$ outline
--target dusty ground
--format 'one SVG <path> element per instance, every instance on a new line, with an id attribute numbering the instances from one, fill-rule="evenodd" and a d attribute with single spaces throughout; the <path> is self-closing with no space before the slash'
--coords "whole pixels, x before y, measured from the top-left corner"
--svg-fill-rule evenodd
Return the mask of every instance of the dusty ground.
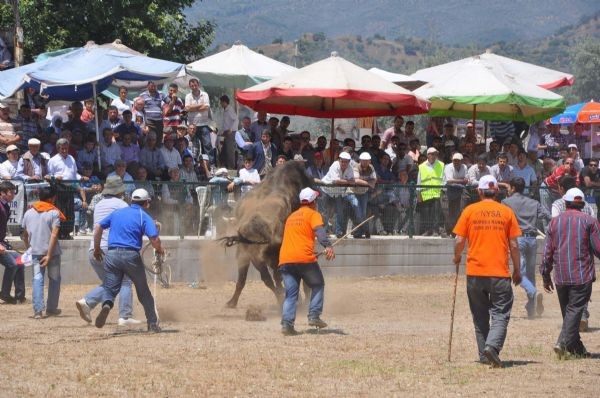
<path id="1" fill-rule="evenodd" d="M 508 367 L 492 370 L 475 362 L 477 354 L 463 280 L 459 283 L 452 363 L 446 363 L 452 278 L 448 276 L 333 279 L 327 279 L 324 319 L 330 323 L 330 328 L 317 334 L 307 328 L 304 309 L 298 316 L 297 329 L 303 332 L 301 336 L 287 337 L 280 335 L 279 319 L 273 297 L 260 282 L 250 282 L 235 310 L 223 308 L 233 289 L 233 283 L 210 284 L 207 289 L 193 289 L 184 285 L 158 291 L 158 307 L 165 333 L 152 335 L 116 327 L 116 311 L 112 312 L 104 329 L 86 325 L 78 316 L 74 303 L 90 286 L 64 286 L 61 298 L 63 316 L 33 321 L 31 305 L 0 305 L 0 396 L 287 396 L 475 396 L 488 393 L 493 396 L 597 396 L 600 371 L 600 356 L 585 360 L 557 361 L 551 350 L 559 331 L 560 317 L 556 295 L 546 295 L 546 311 L 543 318 L 531 321 L 523 318 L 524 293 L 518 288 L 506 345 L 501 355 Z M 600 328 L 582 336 L 590 352 L 600 353 Z M 245 320 L 246 309 L 251 305 L 259 307 L 267 317 L 267 322 L 249 322 Z M 592 326 L 600 326 L 600 304 L 591 304 Z M 142 308 L 137 304 L 135 310 L 138 318 L 143 319 Z"/>

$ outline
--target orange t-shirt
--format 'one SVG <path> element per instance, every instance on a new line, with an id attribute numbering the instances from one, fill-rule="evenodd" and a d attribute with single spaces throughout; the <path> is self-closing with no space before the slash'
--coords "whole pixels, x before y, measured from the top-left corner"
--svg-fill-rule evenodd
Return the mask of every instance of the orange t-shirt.
<path id="1" fill-rule="evenodd" d="M 284 234 L 279 257 L 279 265 L 294 263 L 315 263 L 317 259 L 314 253 L 315 228 L 324 224 L 321 214 L 307 206 L 302 206 L 288 217 L 285 224 Z"/>
<path id="2" fill-rule="evenodd" d="M 462 213 L 453 230 L 455 234 L 468 239 L 468 249 L 466 265 L 466 275 L 471 276 L 504 277 L 510 277 L 510 271 L 508 263 L 509 249 L 509 238 L 515 238 L 522 234 L 513 211 L 507 206 L 492 200 L 483 200 L 483 201 L 467 206 Z"/>

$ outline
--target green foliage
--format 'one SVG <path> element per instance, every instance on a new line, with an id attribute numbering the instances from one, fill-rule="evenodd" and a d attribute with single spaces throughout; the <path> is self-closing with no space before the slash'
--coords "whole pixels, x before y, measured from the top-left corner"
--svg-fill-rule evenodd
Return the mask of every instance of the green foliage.
<path id="1" fill-rule="evenodd" d="M 213 40 L 215 25 L 212 21 L 201 21 L 191 25 L 186 19 L 184 10 L 194 4 L 194 0 L 161 1 L 157 0 L 89 0 L 85 2 L 69 0 L 56 1 L 44 0 L 21 0 L 19 5 L 25 37 L 25 49 L 26 61 L 31 61 L 34 55 L 67 47 L 81 47 L 90 39 L 100 44 L 120 39 L 126 46 L 151 56 L 181 62 L 187 62 L 200 58 Z M 0 21 L 0 26 L 6 23 L 5 19 Z"/>
<path id="2" fill-rule="evenodd" d="M 281 44 L 283 43 L 283 39 L 280 37 L 276 38 L 272 41 L 272 44 Z"/>
<path id="3" fill-rule="evenodd" d="M 600 80 L 599 76 L 600 66 L 600 43 L 597 39 L 591 38 L 587 38 L 573 47 L 570 54 L 572 59 L 573 67 L 572 72 L 575 77 L 575 82 L 573 86 L 573 93 L 577 96 L 579 101 L 588 101 L 591 99 L 598 100 L 600 95 Z"/>
<path id="4" fill-rule="evenodd" d="M 322 42 L 326 40 L 326 36 L 324 32 L 318 32 L 313 34 L 313 40 L 316 41 L 322 41 Z"/>

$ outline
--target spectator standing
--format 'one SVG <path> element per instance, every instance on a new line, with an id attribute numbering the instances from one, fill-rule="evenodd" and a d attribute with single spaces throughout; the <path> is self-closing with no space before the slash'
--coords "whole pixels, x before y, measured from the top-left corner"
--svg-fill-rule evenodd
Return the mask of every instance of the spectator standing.
<path id="1" fill-rule="evenodd" d="M 532 319 L 537 315 L 538 317 L 542 315 L 544 310 L 543 301 L 543 295 L 536 290 L 535 274 L 537 246 L 536 238 L 538 234 L 537 225 L 540 220 L 550 221 L 550 215 L 538 201 L 530 198 L 524 194 L 526 185 L 524 179 L 520 177 L 515 177 L 510 181 L 509 196 L 501 202 L 511 208 L 515 215 L 522 233 L 517 239 L 520 256 L 520 270 L 522 277 L 521 286 L 527 294 L 527 301 L 525 308 L 528 318 Z"/>
<path id="2" fill-rule="evenodd" d="M 397 115 L 394 119 L 393 126 L 385 130 L 381 139 L 380 148 L 384 150 L 390 147 L 392 137 L 396 136 L 399 140 L 403 138 L 404 134 L 402 130 L 404 123 L 404 117 Z"/>
<path id="3" fill-rule="evenodd" d="M 516 286 L 522 281 L 519 266 L 520 257 L 517 239 L 521 233 L 515 214 L 509 207 L 499 203 L 494 200 L 498 191 L 498 184 L 493 176 L 484 176 L 479 180 L 478 189 L 481 200 L 465 208 L 453 231 L 456 236 L 454 252 L 454 263 L 458 269 L 465 246 L 468 241 L 468 252 L 466 264 L 467 294 L 474 324 L 480 362 L 490 364 L 494 367 L 503 367 L 499 355 L 505 342 L 513 301 L 513 295 L 508 257 L 509 252 L 513 264 L 512 281 Z"/>
<path id="4" fill-rule="evenodd" d="M 189 124 L 193 124 L 197 127 L 198 133 L 202 147 L 202 153 L 208 154 L 212 166 L 216 166 L 216 154 L 211 141 L 211 129 L 209 126 L 212 121 L 210 109 L 210 100 L 208 94 L 201 90 L 202 86 L 198 79 L 193 78 L 189 80 L 189 87 L 192 91 L 185 96 L 185 107 L 187 114 Z"/>
<path id="5" fill-rule="evenodd" d="M 448 237 L 444 226 L 440 199 L 441 197 L 441 189 L 440 187 L 443 183 L 444 167 L 444 163 L 438 160 L 438 150 L 432 147 L 427 150 L 427 160 L 419 165 L 419 170 L 417 179 L 418 191 L 418 200 L 420 203 L 420 208 L 424 226 L 424 236 L 430 236 L 439 232 L 442 238 Z M 427 188 L 427 186 L 432 186 L 432 188 Z"/>
<path id="6" fill-rule="evenodd" d="M 242 161 L 238 163 L 243 165 L 243 160 L 249 153 L 251 149 L 254 142 L 253 142 L 250 129 L 251 125 L 251 119 L 247 116 L 242 119 L 242 126 L 235 134 L 235 141 L 238 149 L 239 157 Z"/>
<path id="7" fill-rule="evenodd" d="M 362 222 L 367 216 L 367 205 L 369 201 L 370 194 L 375 188 L 377 177 L 375 170 L 371 163 L 371 155 L 367 152 L 363 152 L 359 157 L 359 162 L 354 165 L 353 168 L 354 180 L 355 186 L 349 188 L 348 191 L 354 193 L 358 202 L 360 213 L 355 221 L 358 223 Z M 365 238 L 370 239 L 371 235 L 369 222 L 353 233 L 353 238 Z"/>
<path id="8" fill-rule="evenodd" d="M 39 201 L 34 203 L 30 209 L 24 214 L 22 222 L 23 234 L 22 236 L 27 249 L 31 248 L 33 275 L 32 290 L 34 319 L 41 319 L 45 308 L 47 317 L 60 315 L 61 311 L 58 307 L 60 294 L 61 277 L 60 273 L 61 257 L 61 248 L 58 240 L 60 223 L 67 219 L 55 205 L 56 197 L 56 189 L 51 186 L 42 188 L 39 192 Z M 47 270 L 49 282 L 47 301 L 44 305 L 44 277 Z"/>
<path id="9" fill-rule="evenodd" d="M 600 226 L 596 219 L 581 212 L 585 201 L 584 193 L 577 188 L 570 188 L 562 198 L 565 200 L 567 211 L 552 220 L 549 224 L 543 258 L 540 270 L 543 280 L 545 292 L 551 293 L 555 287 L 560 304 L 563 321 L 562 328 L 554 349 L 559 359 L 566 359 L 570 357 L 590 357 L 582 341 L 579 333 L 582 317 L 592 292 L 592 284 L 596 279 L 594 263 L 594 256 L 600 258 Z M 554 284 L 550 275 L 554 269 Z"/>
<path id="10" fill-rule="evenodd" d="M 181 113 L 184 108 L 184 104 L 182 100 L 178 98 L 178 86 L 174 83 L 170 83 L 168 90 L 168 101 L 163 106 L 163 128 L 165 134 L 175 134 L 178 126 L 181 125 Z"/>
<path id="11" fill-rule="evenodd" d="M 7 146 L 14 144 L 15 145 L 19 145 L 21 141 L 21 137 L 18 133 L 21 129 L 20 125 L 19 125 L 10 118 L 9 107 L 5 103 L 0 102 L 0 162 L 3 162 L 7 159 L 6 154 L 6 150 Z"/>
<path id="12" fill-rule="evenodd" d="M 597 209 L 600 209 L 600 171 L 598 167 L 599 163 L 597 159 L 591 159 L 586 167 L 582 168 L 580 175 L 579 175 L 582 186 L 586 188 L 586 195 L 593 197 L 597 207 Z"/>
<path id="13" fill-rule="evenodd" d="M 261 135 L 259 142 L 254 143 L 250 152 L 254 160 L 254 167 L 259 171 L 259 175 L 263 178 L 275 167 L 275 162 L 278 154 L 275 146 L 271 141 L 270 130 L 264 130 Z"/>
<path id="14" fill-rule="evenodd" d="M 221 164 L 229 169 L 236 169 L 236 137 L 238 125 L 238 119 L 235 111 L 230 103 L 230 98 L 226 95 L 220 96 L 220 104 L 222 108 L 222 117 L 220 125 L 221 129 L 221 135 L 223 138 L 223 145 L 221 149 Z"/>
<path id="15" fill-rule="evenodd" d="M 537 150 L 543 150 L 546 157 L 549 157 L 557 161 L 559 157 L 559 150 L 564 147 L 568 144 L 568 138 L 560 133 L 560 124 L 548 124 L 548 132 L 542 136 L 538 145 Z"/>
<path id="16" fill-rule="evenodd" d="M 130 112 L 133 108 L 133 102 L 127 98 L 128 93 L 128 89 L 124 86 L 119 86 L 119 97 L 112 100 L 111 105 L 116 107 L 119 115 L 122 115 L 124 111 L 128 110 Z"/>
<path id="17" fill-rule="evenodd" d="M 19 267 L 16 262 L 17 254 L 13 252 L 7 252 L 12 248 L 6 241 L 7 224 L 10 217 L 10 207 L 9 203 L 13 201 L 16 193 L 16 188 L 10 181 L 2 181 L 0 184 L 0 263 L 5 267 L 0 294 L 0 299 L 8 304 L 14 304 L 25 301 L 25 295 L 24 272 L 23 267 Z M 12 287 L 14 281 L 15 287 L 15 297 L 10 295 Z"/>
<path id="18" fill-rule="evenodd" d="M 261 136 L 264 130 L 269 129 L 269 125 L 267 121 L 267 113 L 263 111 L 259 111 L 257 114 L 257 120 L 251 123 L 250 128 L 250 136 L 251 140 L 255 143 L 261 141 Z"/>
<path id="19" fill-rule="evenodd" d="M 162 93 L 157 91 L 156 85 L 153 81 L 149 81 L 147 85 L 147 90 L 141 93 L 139 98 L 141 98 L 144 102 L 144 113 L 146 126 L 148 127 L 149 131 L 153 131 L 156 135 L 158 144 L 162 144 L 163 134 L 163 105 L 169 101 L 169 98 Z"/>
<path id="20" fill-rule="evenodd" d="M 467 173 L 468 171 L 466 166 L 462 164 L 463 156 L 459 153 L 455 153 L 452 157 L 452 163 L 444 165 L 444 184 L 446 187 L 446 195 L 448 202 L 448 215 L 446 229 L 450 234 L 461 212 L 463 204 L 463 196 L 466 195 L 465 188 L 468 183 Z"/>
<path id="21" fill-rule="evenodd" d="M 16 119 L 16 123 L 21 126 L 20 134 L 21 140 L 17 145 L 21 151 L 25 152 L 27 148 L 27 143 L 29 139 L 34 138 L 40 139 L 41 129 L 37 121 L 32 116 L 31 108 L 28 104 L 24 104 L 20 106 L 19 115 Z"/>

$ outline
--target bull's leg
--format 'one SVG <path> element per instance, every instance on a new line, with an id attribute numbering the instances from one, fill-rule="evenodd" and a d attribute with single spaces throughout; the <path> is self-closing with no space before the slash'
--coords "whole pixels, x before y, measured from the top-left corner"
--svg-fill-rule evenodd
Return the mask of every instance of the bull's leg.
<path id="1" fill-rule="evenodd" d="M 275 284 L 267 267 L 263 264 L 255 266 L 260 273 L 261 279 L 268 288 L 272 290 L 279 304 L 282 304 L 283 300 L 283 291 L 282 287 L 276 288 Z"/>
<path id="2" fill-rule="evenodd" d="M 251 263 L 247 262 L 243 265 L 239 265 L 238 270 L 238 278 L 235 291 L 232 297 L 225 305 L 229 308 L 236 308 L 240 295 L 245 286 L 246 281 L 250 264 Z"/>

